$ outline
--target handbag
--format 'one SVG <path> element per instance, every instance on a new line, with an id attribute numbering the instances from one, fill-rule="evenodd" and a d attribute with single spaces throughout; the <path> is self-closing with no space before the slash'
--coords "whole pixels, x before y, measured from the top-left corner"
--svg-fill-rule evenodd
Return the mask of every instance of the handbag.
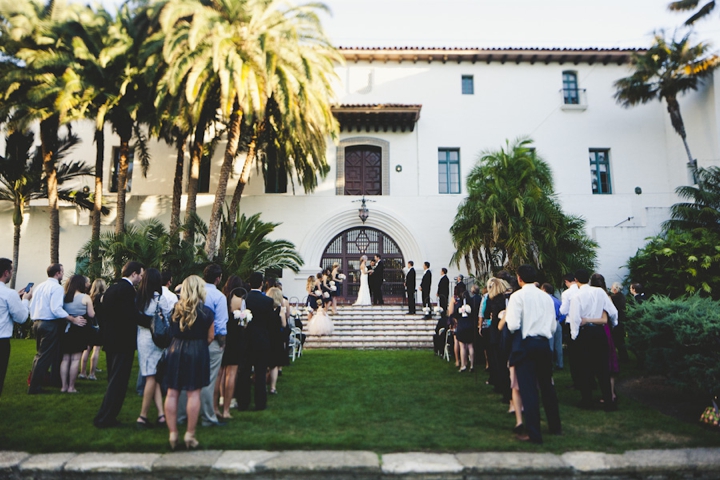
<path id="1" fill-rule="evenodd" d="M 150 327 L 152 339 L 156 346 L 163 349 L 168 347 L 171 343 L 172 337 L 169 323 L 162 311 L 161 311 L 159 298 L 157 305 Z"/>
<path id="2" fill-rule="evenodd" d="M 700 422 L 707 424 L 709 426 L 716 428 L 720 426 L 720 411 L 717 404 L 713 398 L 712 402 L 712 406 L 707 407 L 703 413 L 700 418 Z"/>

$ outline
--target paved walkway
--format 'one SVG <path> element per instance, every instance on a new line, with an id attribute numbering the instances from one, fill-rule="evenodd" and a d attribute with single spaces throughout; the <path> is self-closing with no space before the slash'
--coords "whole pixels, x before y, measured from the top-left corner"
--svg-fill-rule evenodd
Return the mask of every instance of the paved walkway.
<path id="1" fill-rule="evenodd" d="M 0 451 L 0 478 L 5 479 L 169 479 L 217 479 L 237 477 L 245 479 L 460 479 L 526 479 L 535 478 L 556 479 L 674 479 L 679 478 L 720 479 L 720 448 L 702 449 L 652 450 L 629 451 L 623 454 L 610 454 L 591 452 L 571 452 L 560 455 L 545 453 L 468 453 L 448 454 L 426 453 L 398 453 L 381 455 L 366 451 L 198 451 L 161 454 L 149 453 L 61 453 L 32 455 L 24 452 Z"/>

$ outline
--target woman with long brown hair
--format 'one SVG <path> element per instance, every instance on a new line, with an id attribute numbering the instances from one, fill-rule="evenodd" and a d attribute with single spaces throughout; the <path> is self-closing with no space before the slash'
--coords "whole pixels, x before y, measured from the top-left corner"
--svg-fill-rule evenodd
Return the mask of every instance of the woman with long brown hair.
<path id="1" fill-rule="evenodd" d="M 100 345 L 88 345 L 81 358 L 79 379 L 97 380 L 96 375 L 100 351 L 103 347 Z M 89 293 L 95 312 L 95 325 L 98 325 L 99 316 L 101 315 L 100 308 L 101 299 L 107 288 L 106 282 L 102 278 L 97 278 L 92 283 Z"/>
<path id="2" fill-rule="evenodd" d="M 243 327 L 239 326 L 239 320 L 235 318 L 234 313 L 237 310 L 243 311 L 244 295 L 247 293 L 242 279 L 236 275 L 231 275 L 227 280 L 222 292 L 227 297 L 228 315 L 229 320 L 227 326 L 226 346 L 223 355 L 221 368 L 216 383 L 216 398 L 223 397 L 223 412 L 219 413 L 219 402 L 215 402 L 218 418 L 225 420 L 232 418 L 230 411 L 235 389 L 238 367 L 242 350 Z"/>
<path id="3" fill-rule="evenodd" d="M 199 443 L 194 437 L 200 410 L 200 390 L 210 384 L 210 359 L 208 345 L 214 340 L 214 316 L 211 310 L 203 305 L 206 297 L 205 282 L 199 277 L 194 275 L 189 277 L 182 283 L 179 302 L 175 305 L 171 318 L 170 329 L 173 338 L 166 352 L 167 365 L 163 383 L 168 388 L 165 403 L 165 411 L 169 432 L 169 442 L 172 449 L 176 448 L 178 442 L 177 409 L 180 391 L 187 390 L 187 430 L 183 439 L 188 448 L 196 448 Z"/>

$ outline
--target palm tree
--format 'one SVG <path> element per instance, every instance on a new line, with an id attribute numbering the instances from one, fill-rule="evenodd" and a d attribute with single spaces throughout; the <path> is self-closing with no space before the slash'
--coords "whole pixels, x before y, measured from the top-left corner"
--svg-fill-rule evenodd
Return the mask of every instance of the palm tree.
<path id="1" fill-rule="evenodd" d="M 50 259 L 53 264 L 59 262 L 59 224 L 57 167 L 54 163 L 58 146 L 58 133 L 60 126 L 82 116 L 86 103 L 81 100 L 83 93 L 82 83 L 74 68 L 72 38 L 62 35 L 65 22 L 76 15 L 79 7 L 50 0 L 46 3 L 36 0 L 1 0 L 0 7 L 3 16 L 0 25 L 0 50 L 3 54 L 3 77 L 0 82 L 0 90 L 4 93 L 0 107 L 0 116 L 10 116 L 9 123 L 12 129 L 25 130 L 32 124 L 39 121 L 43 164 L 47 186 L 50 211 Z"/>
<path id="2" fill-rule="evenodd" d="M 222 223 L 220 247 L 216 260 L 222 265 L 227 275 L 234 274 L 246 279 L 253 271 L 264 271 L 268 269 L 280 269 L 287 268 L 297 273 L 303 264 L 302 260 L 293 243 L 286 240 L 270 240 L 266 237 L 280 224 L 260 221 L 260 214 L 256 214 L 248 218 L 243 214 L 239 214 L 233 222 L 224 219 Z"/>
<path id="3" fill-rule="evenodd" d="M 330 73 L 326 72 L 332 64 L 330 53 L 334 51 L 322 31 L 316 14 L 317 4 L 294 7 L 283 1 L 251 0 L 241 2 L 222 0 L 210 3 L 200 3 L 187 0 L 170 0 L 160 13 L 161 23 L 168 37 L 165 59 L 173 67 L 175 83 L 184 85 L 189 102 L 209 98 L 210 88 L 218 94 L 218 109 L 222 114 L 227 134 L 227 143 L 209 223 L 206 248 L 210 256 L 217 250 L 217 240 L 227 188 L 234 161 L 238 154 L 243 123 L 248 123 L 246 119 L 262 118 L 267 98 L 276 90 L 287 92 L 287 101 L 302 100 L 296 108 L 307 107 L 309 114 L 315 115 L 317 107 L 329 113 Z M 308 88 L 324 84 L 328 86 L 326 91 Z M 254 161 L 251 157 L 246 160 L 246 164 Z"/>
<path id="4" fill-rule="evenodd" d="M 698 9 L 699 0 L 680 0 L 671 2 L 668 6 L 668 9 L 672 11 L 694 11 L 694 13 L 684 22 L 686 26 L 691 26 L 697 21 L 709 15 L 714 9 L 716 5 L 716 0 L 708 0 Z"/>
<path id="5" fill-rule="evenodd" d="M 720 63 L 720 57 L 714 54 L 709 54 L 710 45 L 704 43 L 690 44 L 691 31 L 678 40 L 672 39 L 668 42 L 665 38 L 664 32 L 661 31 L 655 35 L 654 43 L 646 52 L 633 55 L 631 63 L 635 70 L 632 75 L 615 82 L 616 91 L 615 96 L 617 102 L 626 108 L 656 100 L 665 100 L 673 128 L 682 139 L 688 158 L 688 164 L 694 169 L 695 162 L 691 154 L 677 96 L 686 92 L 697 89 L 701 81 L 712 73 Z"/>
<path id="6" fill-rule="evenodd" d="M 670 230 L 687 231 L 698 229 L 705 229 L 713 232 L 720 233 L 720 167 L 714 166 L 706 168 L 699 168 L 696 173 L 697 186 L 679 186 L 675 191 L 678 196 L 692 202 L 683 202 L 674 204 L 671 208 L 671 219 L 663 223 L 663 228 L 666 232 Z"/>
<path id="7" fill-rule="evenodd" d="M 475 271 L 476 276 L 483 277 L 503 268 L 513 270 L 522 264 L 531 262 L 545 270 L 546 277 L 558 280 L 568 267 L 579 263 L 585 265 L 594 263 L 593 251 L 596 246 L 584 233 L 584 221 L 575 217 L 565 216 L 555 198 L 552 176 L 549 166 L 535 154 L 531 139 L 520 138 L 497 151 L 485 151 L 467 178 L 468 198 L 459 206 L 451 232 L 456 251 L 450 261 L 457 266 L 463 261 L 469 271 Z"/>
<path id="8" fill-rule="evenodd" d="M 44 177 L 43 160 L 40 149 L 32 155 L 30 151 L 34 142 L 33 132 L 24 133 L 17 131 L 6 137 L 6 157 L 0 157 L 0 200 L 13 202 L 14 209 L 13 218 L 14 229 L 13 250 L 13 262 L 15 269 L 11 283 L 11 288 L 15 288 L 15 276 L 18 269 L 20 240 L 25 208 L 29 201 L 47 197 L 47 184 Z M 92 202 L 82 193 L 68 187 L 62 187 L 65 183 L 86 176 L 93 176 L 94 170 L 82 161 L 62 162 L 62 160 L 79 141 L 77 136 L 71 134 L 60 138 L 55 160 L 57 165 L 58 195 L 59 199 L 72 202 L 84 209 L 92 209 Z M 103 209 L 102 214 L 108 214 L 109 210 Z"/>

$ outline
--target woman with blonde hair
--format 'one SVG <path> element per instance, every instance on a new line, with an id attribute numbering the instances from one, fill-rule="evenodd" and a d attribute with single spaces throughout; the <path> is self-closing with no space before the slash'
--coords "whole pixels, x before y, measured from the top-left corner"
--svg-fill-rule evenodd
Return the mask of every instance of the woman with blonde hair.
<path id="1" fill-rule="evenodd" d="M 315 292 L 317 289 L 316 275 L 310 275 L 307 280 L 306 286 L 306 290 L 308 294 L 306 304 L 308 308 L 308 322 L 313 318 L 313 313 L 316 309 L 318 305 L 318 299 L 322 305 L 322 299 Z"/>
<path id="2" fill-rule="evenodd" d="M 287 313 L 282 290 L 276 287 L 272 287 L 267 292 L 267 296 L 273 299 L 273 316 L 269 324 L 270 351 L 269 368 L 269 381 L 270 387 L 269 394 L 277 394 L 276 387 L 279 369 L 281 367 L 288 364 L 288 355 L 282 333 L 287 326 Z"/>
<path id="3" fill-rule="evenodd" d="M 169 434 L 169 442 L 172 449 L 176 448 L 178 442 L 177 409 L 180 391 L 187 390 L 187 430 L 183 439 L 187 448 L 196 448 L 199 443 L 194 437 L 200 408 L 200 390 L 210 384 L 210 362 L 208 345 L 214 340 L 214 316 L 211 310 L 203 305 L 206 297 L 205 282 L 199 277 L 194 275 L 189 277 L 182 283 L 180 297 L 172 312 L 170 324 L 170 330 L 173 338 L 166 352 L 166 370 L 163 384 L 168 388 L 165 403 L 165 411 Z"/>
<path id="4" fill-rule="evenodd" d="M 484 317 L 490 320 L 489 335 L 490 365 L 490 377 L 487 384 L 492 384 L 497 392 L 502 393 L 505 401 L 510 401 L 509 374 L 507 366 L 507 359 L 503 360 L 501 335 L 498 325 L 506 307 L 506 292 L 510 291 L 510 286 L 505 280 L 495 277 L 491 277 L 488 281 L 486 286 L 488 290 L 488 297 L 485 310 Z"/>

